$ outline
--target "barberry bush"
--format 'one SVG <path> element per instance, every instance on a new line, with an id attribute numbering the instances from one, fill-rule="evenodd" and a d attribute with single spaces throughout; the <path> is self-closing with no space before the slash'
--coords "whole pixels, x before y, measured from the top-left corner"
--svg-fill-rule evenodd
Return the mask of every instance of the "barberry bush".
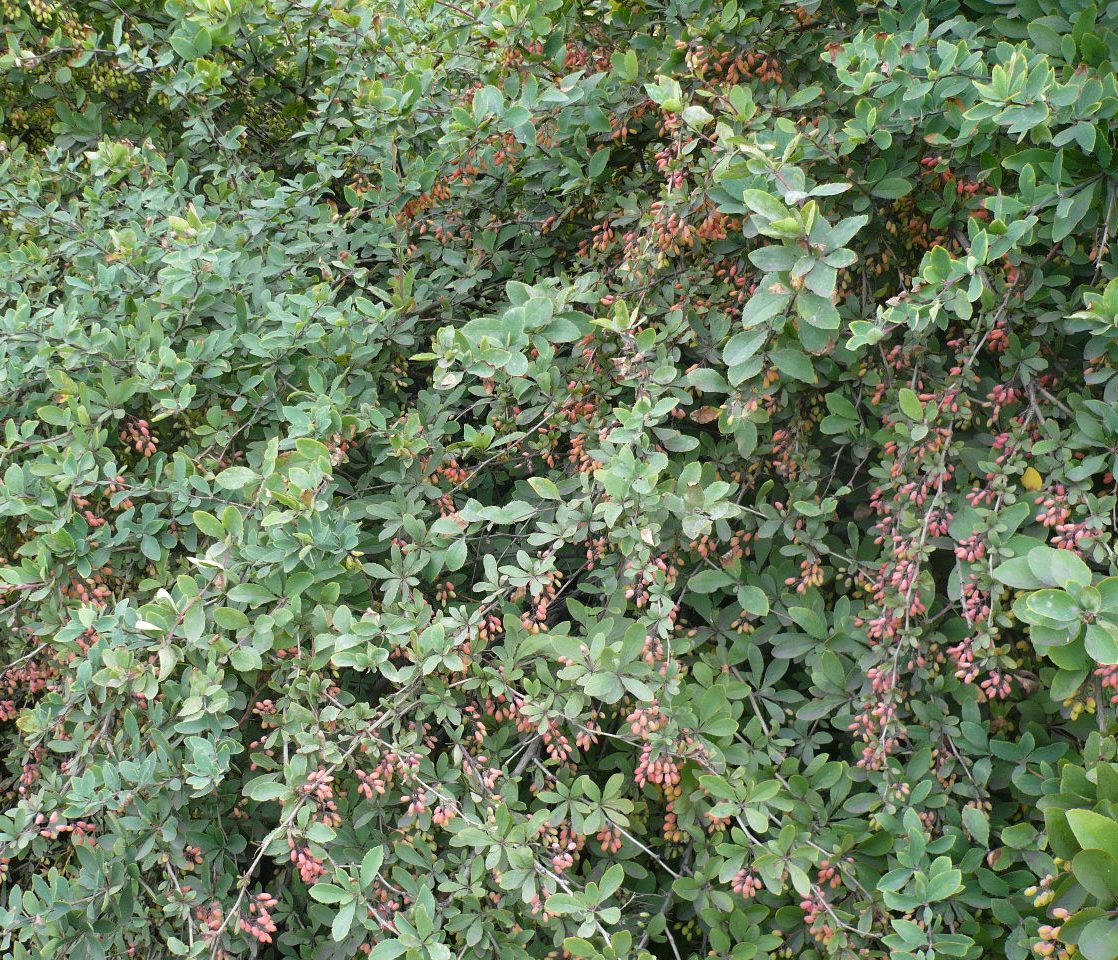
<path id="1" fill-rule="evenodd" d="M 1118 223 L 1118 8 L 1082 0 L 396 0 L 4 0 L 0 81 L 0 949 L 11 958 L 649 959 L 1118 957 L 1118 270 L 1110 248 Z"/>

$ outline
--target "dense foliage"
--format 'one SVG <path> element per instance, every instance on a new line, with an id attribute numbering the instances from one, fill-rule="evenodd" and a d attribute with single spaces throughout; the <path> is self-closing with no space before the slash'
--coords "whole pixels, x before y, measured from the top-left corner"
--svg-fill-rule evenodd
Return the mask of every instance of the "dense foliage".
<path id="1" fill-rule="evenodd" d="M 604 958 L 1118 958 L 1118 268 L 1109 248 L 1118 225 L 1118 6 L 1073 0 L 728 0 L 2 0 L 7 46 L 0 55 L 0 733 L 0 951 L 14 958 Z"/>

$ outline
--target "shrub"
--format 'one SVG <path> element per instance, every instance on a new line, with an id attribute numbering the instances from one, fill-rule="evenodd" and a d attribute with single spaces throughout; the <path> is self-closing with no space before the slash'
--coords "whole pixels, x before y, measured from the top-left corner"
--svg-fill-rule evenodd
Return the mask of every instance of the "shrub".
<path id="1" fill-rule="evenodd" d="M 1003 0 L 498 2 L 335 0 L 4 0 L 7 51 L 0 56 L 0 416 L 1 731 L 0 944 L 12 958 L 589 958 L 1118 957 L 1118 555 L 1118 274 L 1109 248 L 1117 225 L 1118 11 L 1080 0 Z"/>

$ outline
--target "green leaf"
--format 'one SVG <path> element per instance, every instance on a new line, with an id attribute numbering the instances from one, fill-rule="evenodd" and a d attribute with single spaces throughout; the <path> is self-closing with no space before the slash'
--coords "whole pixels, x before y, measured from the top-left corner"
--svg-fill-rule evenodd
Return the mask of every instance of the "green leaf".
<path id="1" fill-rule="evenodd" d="M 621 683 L 624 688 L 641 702 L 651 702 L 655 697 L 655 692 L 645 683 L 635 677 L 627 676 L 621 676 Z"/>
<path id="2" fill-rule="evenodd" d="M 782 348 L 772 351 L 771 357 L 775 365 L 781 372 L 807 383 L 814 385 L 817 381 L 814 366 L 810 358 L 801 351 L 791 348 Z"/>
<path id="3" fill-rule="evenodd" d="M 744 612 L 756 616 L 762 617 L 768 615 L 770 607 L 768 599 L 764 592 L 757 587 L 749 585 L 742 585 L 737 588 L 737 599 Z"/>
<path id="4" fill-rule="evenodd" d="M 767 330 L 760 329 L 740 332 L 732 337 L 724 349 L 723 356 L 724 362 L 729 366 L 733 366 L 743 363 L 752 357 L 764 345 L 769 335 Z"/>
<path id="5" fill-rule="evenodd" d="M 207 622 L 204 608 L 200 600 L 189 601 L 189 605 L 182 615 L 182 626 L 184 637 L 193 642 L 197 642 L 204 635 Z"/>
<path id="6" fill-rule="evenodd" d="M 965 806 L 962 811 L 962 822 L 968 833 L 982 846 L 987 846 L 990 834 L 990 827 L 989 818 L 985 811 L 973 806 Z"/>
<path id="7" fill-rule="evenodd" d="M 1086 626 L 1084 641 L 1084 647 L 1088 655 L 1098 663 L 1102 665 L 1111 665 L 1118 664 L 1118 626 L 1110 621 L 1100 618 L 1099 620 Z"/>
<path id="8" fill-rule="evenodd" d="M 260 669 L 263 664 L 261 655 L 252 648 L 239 647 L 229 652 L 229 662 L 236 671 L 243 673 Z"/>
<path id="9" fill-rule="evenodd" d="M 1066 812 L 1067 821 L 1079 845 L 1084 849 L 1096 849 L 1110 852 L 1118 850 L 1118 821 L 1089 810 L 1081 809 L 1071 809 Z"/>
<path id="10" fill-rule="evenodd" d="M 1057 244 L 1070 235 L 1091 208 L 1095 192 L 1095 185 L 1092 183 L 1076 191 L 1074 195 L 1060 201 L 1056 208 L 1052 230 L 1052 241 Z"/>
<path id="11" fill-rule="evenodd" d="M 462 568 L 468 556 L 468 545 L 466 539 L 460 539 L 452 543 L 446 550 L 444 562 L 446 569 L 453 572 Z"/>
<path id="12" fill-rule="evenodd" d="M 377 846 L 369 849 L 362 860 L 360 868 L 360 875 L 362 886 L 367 887 L 375 880 L 384 860 L 384 851 L 382 846 Z"/>
<path id="13" fill-rule="evenodd" d="M 735 581 L 730 575 L 721 570 L 709 569 L 703 569 L 691 577 L 687 585 L 688 589 L 698 594 L 708 594 L 725 587 L 733 585 Z"/>
<path id="14" fill-rule="evenodd" d="M 808 283 L 817 285 L 819 291 L 802 290 L 795 298 L 796 311 L 802 322 L 801 329 L 801 340 L 804 333 L 803 325 L 827 331 L 836 330 L 840 327 L 841 319 L 837 310 L 830 300 L 835 278 L 835 272 L 824 266 L 816 266 L 808 276 Z"/>
<path id="15" fill-rule="evenodd" d="M 754 265 L 764 272 L 776 272 L 789 271 L 795 266 L 799 256 L 798 252 L 790 246 L 782 244 L 773 244 L 752 250 L 749 254 L 749 258 Z"/>
<path id="16" fill-rule="evenodd" d="M 248 468 L 240 466 L 233 466 L 224 470 L 216 477 L 215 482 L 220 488 L 227 490 L 239 490 L 259 480 L 258 475 Z"/>
<path id="17" fill-rule="evenodd" d="M 346 899 L 349 895 L 345 890 L 333 884 L 323 882 L 319 882 L 310 887 L 309 893 L 312 898 L 319 902 L 327 904 L 332 904 L 339 903 Z"/>
<path id="18" fill-rule="evenodd" d="M 407 948 L 396 939 L 390 939 L 388 940 L 382 940 L 373 946 L 371 953 L 369 955 L 369 960 L 394 960 L 402 955 L 406 952 Z"/>
<path id="19" fill-rule="evenodd" d="M 490 116 L 502 113 L 504 109 L 504 98 L 500 90 L 491 85 L 486 85 L 474 94 L 473 107 L 473 116 L 476 123 Z"/>
<path id="20" fill-rule="evenodd" d="M 511 106 L 501 117 L 500 129 L 505 130 L 511 130 L 531 120 L 531 112 L 521 104 Z"/>
<path id="21" fill-rule="evenodd" d="M 349 933 L 356 913 L 357 901 L 353 898 L 342 905 L 339 911 L 334 917 L 331 927 L 331 934 L 334 941 L 339 942 L 345 940 Z"/>
<path id="22" fill-rule="evenodd" d="M 714 119 L 713 115 L 701 105 L 697 104 L 693 104 L 684 108 L 681 115 L 685 123 L 693 129 L 700 129 Z"/>
<path id="23" fill-rule="evenodd" d="M 246 797 L 258 802 L 263 802 L 275 800 L 290 793 L 289 788 L 284 784 L 269 777 L 258 777 L 245 785 L 243 792 Z"/>
<path id="24" fill-rule="evenodd" d="M 253 607 L 279 599 L 270 590 L 258 584 L 248 583 L 244 583 L 234 586 L 228 593 L 228 597 L 232 602 L 245 603 Z"/>
<path id="25" fill-rule="evenodd" d="M 1000 564 L 993 570 L 993 576 L 1000 582 L 1014 589 L 1031 590 L 1043 586 L 1043 582 L 1033 573 L 1027 557 L 1015 557 Z"/>
<path id="26" fill-rule="evenodd" d="M 1072 861 L 1072 870 L 1076 879 L 1091 895 L 1104 900 L 1111 900 L 1118 896 L 1118 861 L 1111 854 L 1100 849 L 1085 849 L 1078 852 Z"/>
<path id="27" fill-rule="evenodd" d="M 775 197 L 764 191 L 753 189 L 746 189 L 743 194 L 743 201 L 750 210 L 771 221 L 775 221 L 790 217 L 793 212 Z"/>
<path id="28" fill-rule="evenodd" d="M 543 499 L 548 500 L 560 500 L 560 494 L 556 484 L 548 478 L 540 476 L 528 477 L 528 483 L 535 493 Z"/>
<path id="29" fill-rule="evenodd" d="M 914 391 L 908 388 L 901 388 L 898 395 L 899 403 L 901 410 L 909 419 L 917 421 L 922 421 L 924 417 L 924 407 Z"/>
<path id="30" fill-rule="evenodd" d="M 1075 695 L 1082 685 L 1089 672 L 1089 667 L 1084 666 L 1077 669 L 1057 669 L 1050 683 L 1049 692 L 1052 699 L 1057 702 L 1062 702 Z"/>
<path id="31" fill-rule="evenodd" d="M 1028 609 L 1039 616 L 1051 621 L 1062 623 L 1073 623 L 1081 618 L 1081 611 L 1078 605 L 1069 594 L 1062 590 L 1052 589 L 1043 589 L 1028 595 L 1025 599 L 1025 603 Z"/>
<path id="32" fill-rule="evenodd" d="M 649 97 L 667 112 L 671 113 L 678 112 L 683 106 L 681 85 L 674 78 L 661 75 L 657 75 L 656 83 L 645 84 L 645 90 Z"/>
<path id="33" fill-rule="evenodd" d="M 1089 922 L 1079 935 L 1077 947 L 1084 960 L 1116 960 L 1118 956 L 1118 920 L 1107 917 L 1101 917 Z"/>
<path id="34" fill-rule="evenodd" d="M 789 607 L 788 616 L 810 636 L 818 640 L 825 640 L 828 634 L 826 619 L 817 611 L 806 607 Z"/>
<path id="35" fill-rule="evenodd" d="M 900 177 L 888 177 L 875 184 L 871 189 L 872 196 L 884 199 L 896 199 L 907 195 L 912 189 L 911 182 Z"/>
<path id="36" fill-rule="evenodd" d="M 1113 613 L 1118 614 L 1118 577 L 1107 577 L 1095 584 L 1095 588 L 1099 591 L 1101 603 L 1101 611 L 1108 613 Z"/>
<path id="37" fill-rule="evenodd" d="M 226 531 L 222 523 L 213 515 L 204 511 L 199 510 L 193 512 L 192 516 L 194 523 L 203 534 L 218 539 L 224 539 L 226 535 Z"/>
<path id="38" fill-rule="evenodd" d="M 638 79 L 639 61 L 635 50 L 629 50 L 622 54 L 616 51 L 611 58 L 612 65 L 621 80 L 627 83 L 633 83 Z"/>
<path id="39" fill-rule="evenodd" d="M 757 327 L 776 316 L 784 313 L 792 301 L 792 295 L 788 293 L 779 293 L 768 290 L 758 290 L 745 305 L 742 314 L 742 323 L 747 328 Z"/>
<path id="40" fill-rule="evenodd" d="M 610 148 L 604 148 L 595 152 L 590 161 L 587 172 L 590 179 L 597 179 L 606 170 L 610 156 Z"/>
<path id="41" fill-rule="evenodd" d="M 549 897 L 546 904 L 549 912 L 562 915 L 567 914 L 580 913 L 586 910 L 586 906 L 580 898 L 569 894 L 557 893 Z"/>
<path id="42" fill-rule="evenodd" d="M 613 895 L 620 887 L 624 879 L 625 873 L 624 869 L 621 864 L 613 864 L 606 871 L 598 882 L 600 901 L 603 901 Z"/>
<path id="43" fill-rule="evenodd" d="M 1062 587 L 1071 582 L 1088 586 L 1092 580 L 1091 572 L 1081 558 L 1071 551 L 1054 549 L 1046 546 L 1040 546 L 1032 549 L 1027 555 L 1029 566 L 1035 576 L 1045 584 Z"/>
<path id="44" fill-rule="evenodd" d="M 600 955 L 597 949 L 588 941 L 582 938 L 576 937 L 567 937 L 563 944 L 566 951 L 573 957 L 583 960 L 592 960 Z"/>
<path id="45" fill-rule="evenodd" d="M 624 694 L 624 689 L 618 676 L 613 673 L 601 672 L 592 675 L 582 683 L 583 689 L 587 696 L 608 703 L 616 703 Z"/>
<path id="46" fill-rule="evenodd" d="M 963 889 L 962 874 L 958 869 L 950 869 L 931 878 L 928 885 L 927 899 L 929 903 L 941 901 L 953 896 Z"/>
<path id="47" fill-rule="evenodd" d="M 170 47 L 184 60 L 190 60 L 194 59 L 196 52 L 193 42 L 181 33 L 176 33 L 169 38 Z"/>
<path id="48" fill-rule="evenodd" d="M 808 897 L 811 893 L 811 882 L 806 872 L 799 866 L 793 862 L 789 862 L 788 867 L 789 878 L 796 893 L 802 897 Z"/>
<path id="49" fill-rule="evenodd" d="M 227 607 L 219 607 L 214 610 L 214 619 L 218 626 L 228 630 L 236 630 L 243 629 L 249 626 L 250 622 L 246 614 L 242 611 Z"/>

